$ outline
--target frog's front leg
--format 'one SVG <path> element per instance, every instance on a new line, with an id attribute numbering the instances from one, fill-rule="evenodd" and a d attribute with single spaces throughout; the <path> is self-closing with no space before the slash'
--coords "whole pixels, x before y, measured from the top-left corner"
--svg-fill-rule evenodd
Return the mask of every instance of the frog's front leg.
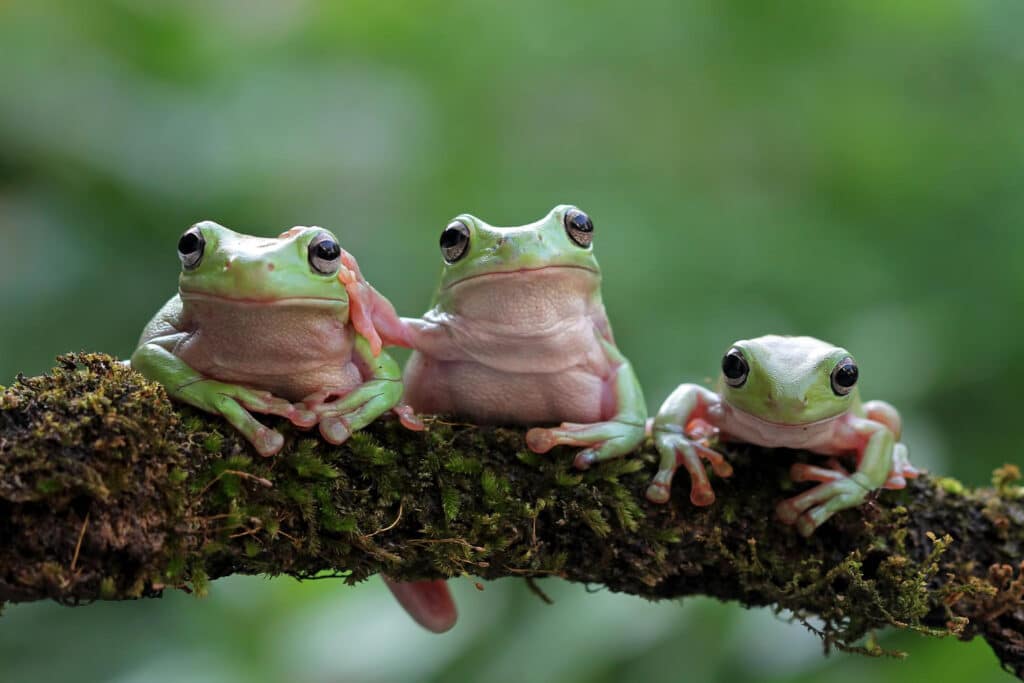
<path id="1" fill-rule="evenodd" d="M 577 469 L 585 470 L 597 463 L 625 456 L 638 448 L 645 438 L 647 414 L 646 405 L 640 385 L 631 365 L 612 343 L 601 340 L 606 352 L 615 365 L 615 373 L 612 379 L 612 386 L 616 396 L 617 412 L 610 420 L 592 424 L 563 423 L 559 428 L 537 428 L 529 430 L 526 437 L 528 448 L 537 453 L 546 453 L 560 445 L 586 447 L 575 457 L 574 464 Z"/>
<path id="2" fill-rule="evenodd" d="M 868 419 L 885 425 L 892 431 L 897 442 L 894 447 L 893 462 L 893 468 L 885 485 L 885 489 L 896 490 L 905 488 L 907 479 L 915 479 L 921 475 L 921 471 L 914 467 L 909 460 L 909 448 L 901 442 L 902 428 L 902 420 L 897 410 L 891 405 L 883 401 L 873 400 L 865 403 L 863 408 Z"/>
<path id="3" fill-rule="evenodd" d="M 317 423 L 317 416 L 303 405 L 295 405 L 268 392 L 210 379 L 197 372 L 169 350 L 186 337 L 186 332 L 150 340 L 141 345 L 132 356 L 131 366 L 148 378 L 161 383 L 171 397 L 210 413 L 221 415 L 250 441 L 260 455 L 267 457 L 276 455 L 284 445 L 284 437 L 278 432 L 265 426 L 255 419 L 250 412 L 286 417 L 298 427 L 310 428 Z"/>
<path id="4" fill-rule="evenodd" d="M 732 467 L 721 454 L 702 443 L 703 439 L 718 432 L 709 413 L 712 408 L 719 405 L 720 399 L 716 394 L 698 385 L 684 383 L 666 400 L 654 421 L 653 430 L 655 444 L 661 456 L 659 470 L 646 493 L 648 500 L 660 504 L 667 503 L 670 498 L 672 481 L 677 470 L 682 465 L 691 477 L 691 502 L 697 506 L 708 506 L 715 502 L 715 494 L 708 478 L 702 458 L 708 460 L 717 476 L 728 479 L 733 473 Z M 694 425 L 698 426 L 702 436 L 695 438 Z"/>
<path id="5" fill-rule="evenodd" d="M 306 398 L 303 403 L 318 416 L 320 431 L 325 440 L 336 445 L 344 443 L 354 432 L 364 428 L 388 411 L 394 411 L 405 428 L 415 431 L 422 431 L 425 427 L 409 406 L 401 402 L 403 387 L 400 368 L 388 353 L 381 352 L 377 356 L 370 342 L 360 336 L 356 338 L 355 351 L 360 362 L 370 379 L 355 389 L 339 397 L 337 393 L 329 390 L 321 391 Z"/>
<path id="6" fill-rule="evenodd" d="M 859 418 L 850 418 L 849 427 L 859 440 L 857 471 L 847 476 L 834 469 L 835 474 L 826 474 L 826 469 L 795 466 L 791 473 L 797 481 L 815 480 L 825 482 L 778 505 L 776 511 L 780 520 L 787 524 L 795 524 L 802 536 L 809 537 L 826 521 L 839 511 L 860 505 L 870 493 L 883 487 L 888 480 L 893 467 L 895 440 L 894 434 L 886 425 L 870 420 Z"/>

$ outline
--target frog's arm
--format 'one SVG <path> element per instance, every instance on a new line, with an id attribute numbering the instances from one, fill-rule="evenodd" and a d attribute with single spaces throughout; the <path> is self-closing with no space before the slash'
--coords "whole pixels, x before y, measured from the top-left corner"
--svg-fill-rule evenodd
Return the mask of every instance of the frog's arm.
<path id="1" fill-rule="evenodd" d="M 354 351 L 367 381 L 352 391 L 339 398 L 333 392 L 324 391 L 304 399 L 304 404 L 320 418 L 320 432 L 326 440 L 334 444 L 344 443 L 354 432 L 364 428 L 388 411 L 394 411 L 406 428 L 419 432 L 425 428 L 408 405 L 401 402 L 403 391 L 400 368 L 391 356 L 384 352 L 375 354 L 370 342 L 361 336 L 356 336 Z"/>
<path id="2" fill-rule="evenodd" d="M 412 349 L 412 343 L 407 328 L 395 310 L 391 302 L 370 285 L 362 275 L 357 262 L 351 254 L 342 250 L 342 265 L 338 273 L 338 279 L 344 285 L 349 298 L 350 320 L 357 332 L 369 342 L 369 347 L 375 357 L 380 354 L 384 346 L 399 346 Z"/>
<path id="3" fill-rule="evenodd" d="M 545 453 L 560 445 L 586 447 L 576 457 L 574 463 L 578 469 L 587 469 L 597 463 L 625 456 L 637 449 L 645 437 L 647 413 L 646 404 L 640 384 L 630 363 L 617 347 L 599 335 L 600 342 L 614 369 L 609 381 L 609 388 L 614 391 L 616 402 L 616 412 L 609 420 L 593 424 L 566 423 L 555 429 L 535 428 L 527 432 L 527 444 L 534 452 Z"/>
<path id="4" fill-rule="evenodd" d="M 685 467 L 691 478 L 691 502 L 697 506 L 709 506 L 716 500 L 701 457 L 708 460 L 717 476 L 725 478 L 732 476 L 732 467 L 721 454 L 705 445 L 702 441 L 690 438 L 691 425 L 698 420 L 703 432 L 718 433 L 708 416 L 709 409 L 720 404 L 719 396 L 706 388 L 693 384 L 684 384 L 677 388 L 664 403 L 654 421 L 653 432 L 655 444 L 661 456 L 659 470 L 647 491 L 647 498 L 654 503 L 666 503 L 670 498 L 672 481 L 679 466 Z"/>
<path id="5" fill-rule="evenodd" d="M 784 523 L 795 524 L 802 535 L 809 537 L 821 525 L 839 511 L 860 505 L 869 494 L 885 485 L 893 469 L 896 440 L 894 433 L 887 425 L 869 419 L 849 416 L 848 426 L 861 442 L 858 451 L 858 463 L 856 471 L 848 476 L 841 473 L 822 471 L 818 468 L 796 465 L 791 472 L 791 477 L 796 481 L 823 481 L 819 485 L 797 496 L 782 502 L 777 507 L 777 514 Z"/>
<path id="6" fill-rule="evenodd" d="M 449 314 L 434 309 L 424 314 L 423 318 L 401 318 L 401 322 L 408 335 L 411 348 L 436 360 L 445 361 L 458 361 L 466 359 L 467 352 L 456 343 L 451 332 L 454 326 L 449 324 L 451 318 Z"/>
<path id="7" fill-rule="evenodd" d="M 132 367 L 148 378 L 162 384 L 171 397 L 208 412 L 223 416 L 250 441 L 261 455 L 270 456 L 279 452 L 284 443 L 283 435 L 260 424 L 249 411 L 286 417 L 298 426 L 309 427 L 316 423 L 316 416 L 303 407 L 294 405 L 267 392 L 216 381 L 206 377 L 189 366 L 174 353 L 175 349 L 189 338 L 191 333 L 179 329 L 182 313 L 181 299 L 176 296 L 169 301 L 145 328 L 139 345 L 131 359 Z"/>

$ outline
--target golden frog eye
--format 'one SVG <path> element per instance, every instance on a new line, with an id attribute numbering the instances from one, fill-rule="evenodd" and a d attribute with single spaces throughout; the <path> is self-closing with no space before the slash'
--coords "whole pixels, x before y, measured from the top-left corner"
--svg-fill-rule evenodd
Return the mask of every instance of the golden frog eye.
<path id="1" fill-rule="evenodd" d="M 468 253 L 468 249 L 470 242 L 470 230 L 468 226 L 460 220 L 455 220 L 448 225 L 443 232 L 440 239 L 440 246 L 443 257 L 447 263 L 452 264 L 460 260 Z"/>
<path id="2" fill-rule="evenodd" d="M 859 378 L 859 369 L 855 362 L 852 358 L 847 357 L 840 362 L 833 371 L 831 377 L 831 383 L 833 391 L 837 396 L 845 396 L 851 393 Z"/>
<path id="3" fill-rule="evenodd" d="M 178 243 L 178 255 L 184 269 L 189 270 L 193 269 L 199 265 L 205 250 L 205 239 L 197 226 L 193 226 L 182 235 Z"/>
<path id="4" fill-rule="evenodd" d="M 571 240 L 577 245 L 583 248 L 589 248 L 593 241 L 594 226 L 592 221 L 586 213 L 574 208 L 567 211 L 563 221 L 567 232 Z"/>
<path id="5" fill-rule="evenodd" d="M 746 382 L 749 375 L 749 365 L 740 349 L 732 348 L 724 356 L 722 362 L 722 370 L 726 383 L 733 388 L 741 388 Z"/>

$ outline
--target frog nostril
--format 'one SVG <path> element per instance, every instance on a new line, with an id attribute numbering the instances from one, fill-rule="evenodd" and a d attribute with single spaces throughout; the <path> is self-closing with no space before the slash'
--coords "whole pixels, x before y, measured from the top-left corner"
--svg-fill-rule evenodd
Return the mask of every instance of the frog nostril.
<path id="1" fill-rule="evenodd" d="M 266 266 L 268 271 L 272 271 L 275 269 L 275 265 L 272 263 L 267 263 Z"/>

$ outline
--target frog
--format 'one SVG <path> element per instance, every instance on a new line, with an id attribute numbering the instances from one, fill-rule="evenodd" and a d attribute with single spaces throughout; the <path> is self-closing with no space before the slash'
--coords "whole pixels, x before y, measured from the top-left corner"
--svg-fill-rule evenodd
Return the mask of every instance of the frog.
<path id="1" fill-rule="evenodd" d="M 517 227 L 495 227 L 467 213 L 448 222 L 440 236 L 442 275 L 430 309 L 420 318 L 402 318 L 414 350 L 405 369 L 406 400 L 419 413 L 449 416 L 476 424 L 527 427 L 525 442 L 536 453 L 547 453 L 559 445 L 583 448 L 574 457 L 574 466 L 581 470 L 634 452 L 645 438 L 647 410 L 643 392 L 630 362 L 616 345 L 601 294 L 602 275 L 594 253 L 594 225 L 591 217 L 575 206 L 559 205 L 537 222 Z M 442 632 L 454 627 L 457 613 L 443 583 L 403 584 L 388 580 L 388 586 L 417 622 L 433 631 Z"/>
<path id="2" fill-rule="evenodd" d="M 537 222 L 516 227 L 495 227 L 472 215 L 464 213 L 448 223 L 440 237 L 442 273 L 431 307 L 420 319 L 403 318 L 414 350 L 405 369 L 406 400 L 419 413 L 455 416 L 477 424 L 527 427 L 526 442 L 531 450 L 542 455 L 561 445 L 581 448 L 572 461 L 579 470 L 635 452 L 644 439 L 647 410 L 643 392 L 632 365 L 617 346 L 602 299 L 602 275 L 594 250 L 595 226 L 590 216 L 574 205 L 558 205 Z"/>
<path id="3" fill-rule="evenodd" d="M 732 465 L 711 443 L 741 442 L 769 448 L 798 449 L 829 457 L 825 464 L 793 463 L 789 475 L 794 483 L 816 483 L 813 487 L 776 505 L 776 515 L 783 524 L 794 526 L 802 536 L 809 537 L 837 512 L 861 505 L 874 491 L 902 489 L 921 472 L 910 463 L 908 447 L 902 441 L 902 417 L 891 404 L 879 400 L 862 401 L 859 392 L 860 367 L 848 350 L 812 337 L 770 335 L 734 342 L 724 354 L 716 391 L 694 384 L 682 384 L 664 401 L 650 428 L 660 457 L 660 468 L 645 495 L 652 503 L 668 503 L 674 474 L 681 465 L 691 477 L 690 502 L 699 507 L 712 505 L 716 498 L 703 463 L 707 460 L 714 474 L 725 479 L 733 475 Z M 851 472 L 843 463 L 851 458 L 855 469 Z"/>
<path id="4" fill-rule="evenodd" d="M 277 416 L 304 430 L 316 427 L 327 442 L 338 445 L 385 413 L 394 413 L 407 429 L 422 431 L 425 425 L 401 399 L 403 392 L 400 367 L 382 346 L 403 344 L 404 330 L 393 306 L 367 282 L 353 256 L 342 248 L 334 234 L 318 226 L 295 226 L 273 239 L 238 233 L 210 220 L 190 226 L 178 239 L 179 276 L 178 291 L 147 325 L 128 364 L 146 377 L 162 384 L 171 398 L 223 418 L 246 438 L 260 456 L 270 457 L 280 453 L 286 440 L 280 432 L 261 423 L 253 414 Z"/>

